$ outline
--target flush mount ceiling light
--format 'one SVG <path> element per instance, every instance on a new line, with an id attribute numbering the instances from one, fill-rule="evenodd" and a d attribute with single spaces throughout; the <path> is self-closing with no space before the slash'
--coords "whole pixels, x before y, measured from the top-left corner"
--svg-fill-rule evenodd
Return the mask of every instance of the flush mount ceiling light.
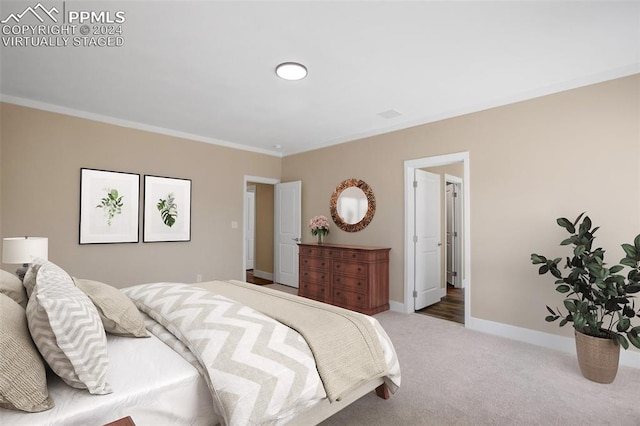
<path id="1" fill-rule="evenodd" d="M 303 65 L 299 63 L 291 62 L 280 63 L 276 68 L 276 74 L 281 78 L 288 80 L 299 80 L 305 78 L 307 74 L 307 68 Z"/>

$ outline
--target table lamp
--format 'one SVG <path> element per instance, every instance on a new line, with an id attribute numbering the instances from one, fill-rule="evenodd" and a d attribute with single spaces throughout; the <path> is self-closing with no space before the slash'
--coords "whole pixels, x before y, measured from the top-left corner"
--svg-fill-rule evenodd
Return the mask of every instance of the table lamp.
<path id="1" fill-rule="evenodd" d="M 48 238 L 38 237 L 12 237 L 3 239 L 3 243 L 2 262 L 8 264 L 23 264 L 16 272 L 16 274 L 22 281 L 27 270 L 28 264 L 36 258 L 48 259 Z"/>

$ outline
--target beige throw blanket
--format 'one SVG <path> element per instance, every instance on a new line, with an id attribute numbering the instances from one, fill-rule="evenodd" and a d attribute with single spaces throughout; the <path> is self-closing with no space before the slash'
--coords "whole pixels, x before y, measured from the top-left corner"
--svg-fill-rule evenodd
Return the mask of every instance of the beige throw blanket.
<path id="1" fill-rule="evenodd" d="M 331 402 L 339 400 L 350 391 L 370 380 L 385 376 L 388 370 L 375 329 L 364 315 L 348 310 L 239 281 L 214 281 L 203 283 L 198 283 L 197 286 L 227 297 L 261 312 L 294 329 L 304 337 L 312 351 L 316 361 L 318 371 L 324 385 L 327 396 Z"/>

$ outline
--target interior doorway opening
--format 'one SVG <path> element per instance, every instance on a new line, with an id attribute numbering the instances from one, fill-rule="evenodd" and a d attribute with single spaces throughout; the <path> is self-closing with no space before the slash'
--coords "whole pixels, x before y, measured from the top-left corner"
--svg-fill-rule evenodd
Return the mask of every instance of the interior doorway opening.
<path id="1" fill-rule="evenodd" d="M 245 194 L 244 225 L 245 281 L 256 284 L 264 285 L 273 283 L 274 273 L 274 184 L 249 181 L 246 185 Z"/>
<path id="2" fill-rule="evenodd" d="M 294 288 L 298 287 L 298 244 L 301 234 L 301 181 L 294 181 L 282 183 L 278 179 L 266 178 L 245 175 L 243 185 L 243 219 L 242 232 L 243 244 L 242 267 L 242 277 L 245 281 L 254 280 L 258 284 L 265 284 L 265 281 L 257 282 L 259 278 Z M 250 188 L 255 186 L 255 196 L 248 194 Z M 251 212 L 252 198 L 256 201 L 253 213 Z M 253 269 L 248 268 L 253 262 Z M 253 255 L 253 261 L 248 260 Z"/>
<path id="3" fill-rule="evenodd" d="M 469 186 L 469 157 L 467 152 L 405 161 L 405 313 L 418 312 L 465 324 L 470 316 L 470 303 Z"/>

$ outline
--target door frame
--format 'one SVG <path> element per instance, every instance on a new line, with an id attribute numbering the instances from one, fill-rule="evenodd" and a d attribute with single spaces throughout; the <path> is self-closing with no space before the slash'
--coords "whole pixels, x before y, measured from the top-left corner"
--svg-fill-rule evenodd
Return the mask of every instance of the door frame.
<path id="1" fill-rule="evenodd" d="M 414 276 L 415 267 L 414 263 L 415 247 L 413 243 L 413 237 L 415 233 L 415 206 L 413 188 L 414 170 L 427 167 L 435 167 L 462 162 L 464 171 L 463 184 L 464 203 L 463 208 L 463 227 L 464 243 L 463 282 L 465 294 L 465 328 L 469 323 L 470 317 L 471 295 L 471 254 L 470 249 L 471 245 L 470 220 L 470 164 L 469 151 L 422 158 L 404 161 L 404 173 L 405 241 L 405 248 L 404 261 L 405 265 L 404 276 L 404 313 L 414 313 L 413 291 L 415 287 Z"/>
<path id="2" fill-rule="evenodd" d="M 243 210 L 242 214 L 243 220 L 247 217 L 247 208 L 248 210 L 245 194 L 249 182 L 255 183 L 259 183 L 275 185 L 281 183 L 280 179 L 261 177 L 256 176 L 244 175 L 243 186 L 242 190 Z M 246 249 L 247 251 L 246 242 L 247 237 L 246 232 L 246 227 L 245 223 L 242 223 L 242 268 L 241 281 L 246 281 Z"/>

